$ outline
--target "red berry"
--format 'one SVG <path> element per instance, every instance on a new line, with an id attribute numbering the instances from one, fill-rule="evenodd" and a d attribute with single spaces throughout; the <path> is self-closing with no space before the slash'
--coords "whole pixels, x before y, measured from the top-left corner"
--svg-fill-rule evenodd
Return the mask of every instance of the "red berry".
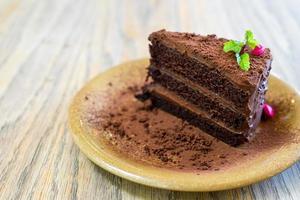
<path id="1" fill-rule="evenodd" d="M 265 49 L 266 48 L 262 45 L 260 44 L 256 46 L 251 52 L 251 54 L 256 56 L 260 56 L 264 53 Z"/>
<path id="2" fill-rule="evenodd" d="M 275 117 L 275 109 L 271 106 L 265 103 L 263 106 L 263 114 L 264 118 L 268 119 L 271 118 Z"/>

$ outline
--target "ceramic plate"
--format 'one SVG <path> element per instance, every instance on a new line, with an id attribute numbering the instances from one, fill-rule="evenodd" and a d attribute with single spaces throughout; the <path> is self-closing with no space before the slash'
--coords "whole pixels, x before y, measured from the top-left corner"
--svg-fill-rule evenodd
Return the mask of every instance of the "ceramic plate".
<path id="1" fill-rule="evenodd" d="M 143 59 L 125 63 L 117 66 L 97 76 L 83 87 L 74 98 L 69 109 L 69 121 L 71 132 L 75 142 L 83 153 L 98 166 L 116 175 L 132 181 L 138 183 L 154 187 L 182 191 L 214 191 L 235 188 L 251 184 L 268 178 L 273 176 L 289 167 L 299 159 L 300 155 L 300 110 L 299 97 L 295 91 L 282 81 L 272 75 L 269 81 L 269 90 L 267 98 L 271 98 L 284 97 L 292 105 L 287 116 L 279 117 L 275 119 L 283 125 L 289 127 L 286 131 L 288 139 L 282 140 L 282 144 L 273 148 L 263 149 L 253 158 L 218 171 L 198 171 L 174 170 L 162 167 L 158 167 L 131 159 L 118 153 L 105 137 L 95 133 L 83 119 L 89 114 L 86 110 L 86 95 L 103 92 L 107 89 L 109 81 L 119 82 L 115 89 L 122 87 L 125 82 L 128 84 L 144 80 L 146 75 L 146 68 L 148 65 L 148 59 Z M 104 105 L 100 98 L 95 102 Z"/>

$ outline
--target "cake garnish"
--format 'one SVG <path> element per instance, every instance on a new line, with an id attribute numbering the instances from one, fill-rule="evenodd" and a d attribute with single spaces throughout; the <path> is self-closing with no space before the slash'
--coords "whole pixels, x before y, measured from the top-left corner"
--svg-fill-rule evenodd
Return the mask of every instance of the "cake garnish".
<path id="1" fill-rule="evenodd" d="M 253 35 L 252 31 L 248 30 L 246 30 L 245 35 L 245 45 L 247 45 L 252 49 L 254 49 L 259 43 L 258 41 L 254 39 L 254 35 Z"/>
<path id="2" fill-rule="evenodd" d="M 262 114 L 263 119 L 270 119 L 275 117 L 275 109 L 270 105 L 266 103 L 263 105 L 263 116 Z"/>
<path id="3" fill-rule="evenodd" d="M 259 56 L 263 55 L 264 51 L 265 51 L 265 47 L 263 45 L 259 44 L 251 51 L 251 54 L 255 56 Z"/>
<path id="4" fill-rule="evenodd" d="M 255 39 L 253 34 L 252 31 L 248 30 L 245 33 L 245 38 L 244 42 L 239 41 L 235 40 L 230 40 L 224 43 L 223 50 L 225 52 L 234 52 L 236 57 L 237 62 L 239 66 L 242 70 L 247 71 L 250 69 L 250 57 L 248 53 L 244 51 L 246 47 L 250 48 L 251 50 L 251 54 L 255 56 L 260 56 L 264 53 L 265 49 L 263 45 L 259 44 L 259 42 Z"/>

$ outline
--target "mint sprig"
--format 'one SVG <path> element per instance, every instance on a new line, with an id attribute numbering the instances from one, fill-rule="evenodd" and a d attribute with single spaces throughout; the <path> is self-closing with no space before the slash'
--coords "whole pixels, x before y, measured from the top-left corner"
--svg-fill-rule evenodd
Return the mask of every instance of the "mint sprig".
<path id="1" fill-rule="evenodd" d="M 247 53 L 243 53 L 240 57 L 240 62 L 238 63 L 241 69 L 245 71 L 248 71 L 250 68 L 250 61 L 249 54 Z"/>
<path id="2" fill-rule="evenodd" d="M 224 47 L 223 48 L 224 52 L 227 52 L 225 53 L 232 51 L 236 53 L 240 53 L 241 50 L 244 45 L 244 43 L 242 42 L 231 40 L 229 41 L 224 43 Z"/>
<path id="3" fill-rule="evenodd" d="M 258 41 L 254 39 L 254 37 L 253 33 L 249 30 L 248 29 L 245 33 L 245 38 L 244 42 L 239 41 L 235 40 L 231 40 L 224 43 L 223 50 L 225 52 L 234 52 L 236 57 L 237 62 L 239 66 L 242 70 L 247 71 L 250 69 L 250 57 L 248 53 L 241 51 L 246 47 L 244 46 L 248 46 L 253 50 L 259 43 Z"/>
<path id="4" fill-rule="evenodd" d="M 253 33 L 249 30 L 248 29 L 245 33 L 245 41 L 246 45 L 247 45 L 252 49 L 253 49 L 259 44 L 257 40 L 254 39 L 254 37 Z"/>

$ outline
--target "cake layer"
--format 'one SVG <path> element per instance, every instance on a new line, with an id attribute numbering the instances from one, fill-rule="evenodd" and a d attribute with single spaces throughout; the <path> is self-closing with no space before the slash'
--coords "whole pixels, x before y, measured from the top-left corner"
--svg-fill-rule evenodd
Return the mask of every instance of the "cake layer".
<path id="1" fill-rule="evenodd" d="M 251 69 L 247 72 L 240 70 L 234 55 L 223 52 L 223 45 L 227 40 L 222 38 L 218 38 L 214 35 L 203 36 L 185 33 L 170 32 L 163 30 L 155 32 L 150 35 L 149 40 L 151 41 L 150 48 L 151 60 L 150 58 L 151 65 L 166 68 L 181 75 L 231 101 L 237 106 L 242 108 L 246 106 L 252 107 L 252 105 L 248 105 L 249 100 L 253 95 L 261 79 L 261 74 L 270 68 L 271 59 L 270 50 L 266 49 L 264 55 L 259 57 L 252 56 L 250 59 L 251 63 Z"/>
<path id="2" fill-rule="evenodd" d="M 154 67 L 150 66 L 149 72 L 153 80 L 156 87 L 164 87 L 173 92 L 177 95 L 193 104 L 200 109 L 208 113 L 211 118 L 222 121 L 229 127 L 236 129 L 240 129 L 248 125 L 247 116 L 249 117 L 250 111 L 248 110 L 246 115 L 242 112 L 237 109 L 233 105 L 204 88 L 201 87 L 194 84 L 190 81 L 172 74 L 172 75 L 165 71 L 162 71 Z"/>
<path id="3" fill-rule="evenodd" d="M 241 132 L 236 132 L 224 126 L 224 124 L 215 122 L 202 112 L 197 112 L 189 103 L 183 102 L 185 101 L 169 94 L 163 93 L 153 90 L 149 94 L 152 101 L 153 105 L 162 109 L 182 119 L 199 128 L 209 134 L 232 146 L 237 146 L 248 141 L 248 134 L 251 130 L 244 130 L 242 135 Z"/>
<path id="4" fill-rule="evenodd" d="M 162 67 L 181 75 L 200 85 L 207 88 L 234 103 L 238 106 L 242 108 L 247 105 L 247 100 L 250 98 L 251 94 L 250 92 L 244 91 L 236 86 L 220 74 L 215 70 L 209 67 L 205 64 L 200 62 L 193 58 L 191 58 L 177 51 L 157 42 L 153 42 L 150 46 L 151 59 L 150 60 L 151 65 L 158 67 Z"/>

